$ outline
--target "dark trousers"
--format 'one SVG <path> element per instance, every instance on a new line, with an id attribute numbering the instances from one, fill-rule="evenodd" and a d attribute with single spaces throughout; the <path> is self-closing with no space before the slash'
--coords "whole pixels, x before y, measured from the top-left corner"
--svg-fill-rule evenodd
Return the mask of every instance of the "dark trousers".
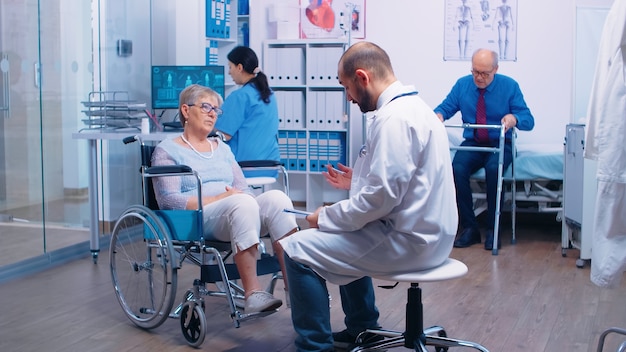
<path id="1" fill-rule="evenodd" d="M 498 164 L 499 154 L 491 152 L 467 151 L 457 150 L 453 160 L 453 170 L 455 183 L 460 224 L 463 229 L 474 228 L 478 228 L 478 223 L 474 214 L 474 210 L 470 180 L 471 175 L 483 167 L 485 170 L 485 176 L 487 203 L 487 229 L 493 229 L 495 222 L 495 215 L 498 174 Z M 511 143 L 507 140 L 505 145 L 503 173 L 512 162 Z M 486 146 L 471 139 L 465 139 L 460 146 Z M 495 141 L 493 145 L 488 145 L 494 147 L 498 145 L 498 141 Z"/>
<path id="2" fill-rule="evenodd" d="M 298 335 L 295 341 L 297 352 L 314 351 L 333 351 L 333 340 L 330 319 L 329 296 L 325 280 L 317 274 L 308 266 L 293 260 L 285 252 L 285 259 L 291 304 L 291 313 L 293 326 Z M 345 324 L 349 332 L 355 335 L 367 328 L 378 327 L 379 312 L 375 305 L 374 287 L 371 278 L 365 277 L 339 287 L 340 291 L 342 307 L 345 314 Z"/>

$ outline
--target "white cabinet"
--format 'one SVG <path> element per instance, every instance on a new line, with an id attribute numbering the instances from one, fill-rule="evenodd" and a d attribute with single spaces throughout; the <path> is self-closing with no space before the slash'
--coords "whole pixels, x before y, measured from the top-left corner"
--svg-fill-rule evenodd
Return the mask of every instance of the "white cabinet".
<path id="1" fill-rule="evenodd" d="M 338 83 L 337 70 L 338 60 L 346 48 L 347 42 L 335 40 L 267 40 L 263 46 L 263 69 L 276 96 L 279 109 L 279 144 L 281 151 L 281 160 L 290 173 L 290 195 L 295 204 L 306 203 L 307 210 L 314 210 L 319 206 L 343 199 L 347 196 L 347 191 L 335 189 L 328 185 L 321 173 L 327 164 L 335 166 L 339 163 L 350 165 L 350 151 L 353 140 L 360 144 L 360 120 L 349 121 L 351 107 L 347 104 L 344 88 Z M 356 138 L 351 135 L 352 131 L 359 131 Z"/>
<path id="2" fill-rule="evenodd" d="M 566 249 L 572 247 L 580 250 L 580 255 L 576 263 L 577 267 L 582 268 L 587 260 L 591 259 L 592 246 L 591 246 L 597 187 L 595 174 L 597 167 L 595 161 L 583 158 L 584 148 L 584 125 L 578 124 L 567 124 L 566 129 L 564 164 L 564 176 L 563 211 L 564 219 L 562 227 L 562 255 L 566 256 Z"/>

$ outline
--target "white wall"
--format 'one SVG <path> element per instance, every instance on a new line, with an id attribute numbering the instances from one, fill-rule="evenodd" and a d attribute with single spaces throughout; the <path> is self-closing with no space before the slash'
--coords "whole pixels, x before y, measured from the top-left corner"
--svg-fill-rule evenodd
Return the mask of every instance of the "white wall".
<path id="1" fill-rule="evenodd" d="M 560 0 L 556 1 L 534 0 L 518 1 L 517 32 L 517 62 L 500 62 L 499 73 L 511 76 L 519 82 L 527 103 L 535 118 L 536 124 L 534 131 L 520 133 L 520 143 L 563 143 L 565 124 L 578 119 L 573 116 L 574 59 L 576 6 L 610 7 L 613 0 Z M 404 84 L 415 84 L 422 98 L 434 108 L 442 101 L 458 78 L 469 73 L 471 66 L 470 61 L 443 61 L 444 27 L 444 2 L 440 0 L 367 0 L 365 14 L 366 40 L 377 43 L 389 53 L 397 76 Z M 256 22 L 251 25 L 251 47 L 256 50 L 261 47 L 260 38 L 254 36 L 260 33 L 269 33 L 267 24 Z M 281 0 L 254 0 L 253 15 L 266 16 L 266 11 L 257 8 L 263 3 L 268 4 Z"/>

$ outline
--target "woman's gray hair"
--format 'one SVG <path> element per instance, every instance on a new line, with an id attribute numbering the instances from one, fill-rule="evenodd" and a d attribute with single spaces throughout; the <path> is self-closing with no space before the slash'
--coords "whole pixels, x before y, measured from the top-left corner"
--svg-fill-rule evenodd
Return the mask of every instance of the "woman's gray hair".
<path id="1" fill-rule="evenodd" d="M 182 105 L 191 105 L 195 104 L 200 97 L 205 96 L 209 96 L 214 98 L 219 102 L 217 107 L 221 107 L 223 103 L 223 99 L 221 95 L 214 90 L 208 87 L 196 84 L 193 84 L 188 86 L 182 90 L 179 96 L 179 119 L 182 125 L 184 125 L 186 119 L 182 112 Z"/>

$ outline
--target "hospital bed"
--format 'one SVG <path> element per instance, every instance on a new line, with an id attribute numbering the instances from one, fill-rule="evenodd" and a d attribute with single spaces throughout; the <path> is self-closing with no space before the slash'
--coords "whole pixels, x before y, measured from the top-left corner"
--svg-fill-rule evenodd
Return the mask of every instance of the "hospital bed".
<path id="1" fill-rule="evenodd" d="M 516 212 L 554 213 L 556 221 L 562 221 L 563 181 L 563 165 L 564 153 L 562 144 L 524 144 L 516 142 L 518 132 L 514 130 L 513 149 L 516 153 L 511 165 L 502 173 L 502 189 L 503 209 L 511 211 L 512 231 L 511 244 L 516 244 L 515 223 Z M 486 196 L 484 188 L 484 171 L 482 168 L 472 176 L 472 185 L 475 214 L 477 215 L 486 210 Z M 462 133 L 462 125 L 447 125 L 449 139 L 452 155 L 463 140 Z"/>

